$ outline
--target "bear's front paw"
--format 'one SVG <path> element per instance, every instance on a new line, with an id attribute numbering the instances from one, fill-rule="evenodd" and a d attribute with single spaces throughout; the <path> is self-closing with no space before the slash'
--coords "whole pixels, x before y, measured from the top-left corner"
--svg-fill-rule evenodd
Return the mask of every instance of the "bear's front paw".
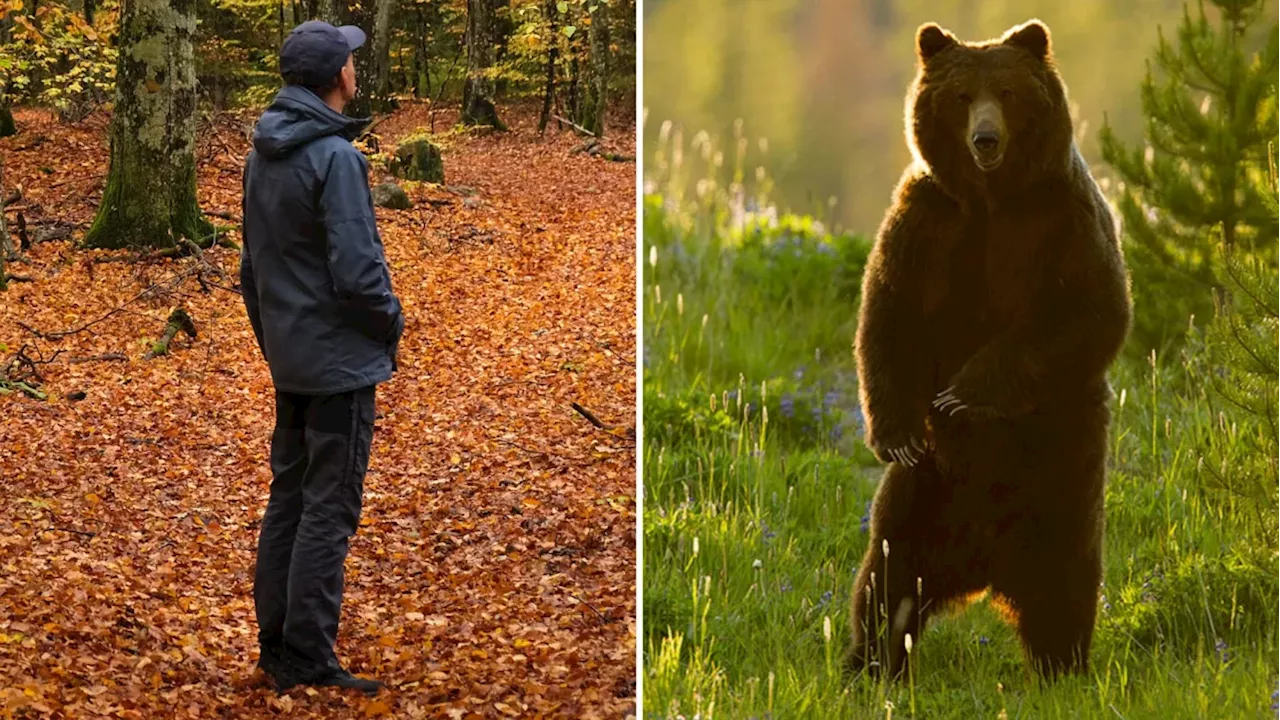
<path id="1" fill-rule="evenodd" d="M 917 465 L 927 452 L 927 444 L 922 440 L 914 436 L 908 436 L 903 444 L 898 444 L 885 446 L 878 443 L 872 448 L 878 459 L 885 463 L 894 462 L 910 467 Z"/>
<path id="2" fill-rule="evenodd" d="M 995 419 L 1003 416 L 994 406 L 972 403 L 961 397 L 955 385 L 952 386 L 938 393 L 932 403 L 933 407 L 939 411 L 945 413 L 950 417 L 962 412 L 964 417 L 975 420 L 986 420 Z"/>

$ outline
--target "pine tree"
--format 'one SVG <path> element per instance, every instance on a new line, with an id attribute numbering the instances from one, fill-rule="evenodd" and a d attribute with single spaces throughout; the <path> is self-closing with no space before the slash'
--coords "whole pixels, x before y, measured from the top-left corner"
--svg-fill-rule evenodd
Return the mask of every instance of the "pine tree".
<path id="1" fill-rule="evenodd" d="M 1191 314 L 1204 318 L 1211 313 L 1213 290 L 1223 286 L 1215 267 L 1215 234 L 1225 248 L 1275 258 L 1277 243 L 1276 215 L 1268 211 L 1265 169 L 1269 143 L 1277 137 L 1276 81 L 1277 73 L 1277 25 L 1264 21 L 1266 0 L 1209 0 L 1217 11 L 1208 15 L 1202 2 L 1195 17 L 1184 6 L 1184 16 L 1171 42 L 1161 31 L 1152 71 L 1151 63 L 1140 91 L 1147 125 L 1144 147 L 1127 147 L 1105 124 L 1100 133 L 1103 155 L 1121 180 L 1118 199 L 1134 281 L 1137 317 L 1134 334 L 1139 353 L 1182 335 Z"/>
<path id="2" fill-rule="evenodd" d="M 1205 470 L 1212 486 L 1227 491 L 1233 500 L 1247 500 L 1257 507 L 1264 536 L 1275 542 L 1274 510 L 1277 500 L 1276 474 L 1280 456 L 1280 302 L 1280 275 L 1273 260 L 1227 248 L 1224 244 L 1218 257 L 1218 275 L 1224 280 L 1225 292 L 1216 293 L 1216 316 L 1204 330 L 1204 363 L 1210 393 L 1222 415 L 1221 425 L 1230 425 L 1230 434 L 1222 427 L 1210 437 Z M 1274 223 L 1278 216 L 1275 154 L 1271 154 L 1263 203 Z"/>

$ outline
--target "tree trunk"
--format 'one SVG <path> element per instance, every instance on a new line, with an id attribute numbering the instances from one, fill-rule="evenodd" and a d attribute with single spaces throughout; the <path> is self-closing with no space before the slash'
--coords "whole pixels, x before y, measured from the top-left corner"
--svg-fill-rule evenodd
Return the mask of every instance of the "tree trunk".
<path id="1" fill-rule="evenodd" d="M 569 45 L 570 66 L 569 73 L 568 101 L 569 117 L 575 119 L 581 120 L 579 97 L 580 77 L 580 51 L 579 44 L 576 38 L 581 35 L 576 34 L 570 38 Z"/>
<path id="2" fill-rule="evenodd" d="M 559 49 L 559 34 L 558 9 L 556 0 L 545 0 L 543 10 L 549 24 L 548 40 L 549 44 L 545 86 L 543 102 L 538 127 L 539 135 L 543 134 L 550 117 L 553 102 L 555 87 L 555 72 Z"/>
<path id="3" fill-rule="evenodd" d="M 17 130 L 10 106 L 6 103 L 0 101 L 0 138 L 7 137 L 16 134 Z"/>
<path id="4" fill-rule="evenodd" d="M 374 69 L 375 83 L 372 88 L 374 95 L 381 107 L 385 109 L 390 94 L 390 73 L 391 57 L 390 50 L 392 30 L 391 20 L 395 10 L 395 0 L 377 0 L 374 41 L 373 45 L 375 65 Z"/>
<path id="5" fill-rule="evenodd" d="M 466 38 L 468 55 L 468 72 L 463 91 L 462 123 L 472 125 L 490 125 L 500 130 L 507 129 L 499 117 L 492 101 L 493 83 L 487 75 L 493 64 L 492 19 L 492 0 L 467 0 L 468 14 L 468 25 Z"/>
<path id="6" fill-rule="evenodd" d="M 86 24 L 93 26 L 96 7 L 95 0 L 84 0 L 83 7 L 83 13 Z"/>
<path id="7" fill-rule="evenodd" d="M 356 25 L 366 34 L 366 43 L 356 51 L 354 59 L 358 92 L 355 98 L 346 108 L 346 114 L 352 117 L 370 117 L 376 107 L 380 107 L 380 98 L 376 97 L 378 82 L 378 56 L 379 40 L 376 29 L 377 8 L 388 0 L 337 0 L 339 21 L 329 21 L 336 25 Z"/>
<path id="8" fill-rule="evenodd" d="M 344 5 L 342 0 L 306 0 L 306 6 L 308 19 L 312 20 L 316 19 L 325 21 L 335 25 L 340 24 L 343 16 L 341 9 Z"/>
<path id="9" fill-rule="evenodd" d="M 166 248 L 177 246 L 179 236 L 199 240 L 212 233 L 213 227 L 203 218 L 196 199 L 196 170 L 194 153 L 196 85 L 193 38 L 196 28 L 196 0 L 125 0 L 120 25 L 115 107 L 111 127 L 109 172 L 98 213 L 83 242 L 86 247 L 111 248 L 134 247 Z"/>
<path id="10" fill-rule="evenodd" d="M 430 79 L 426 37 L 422 5 L 415 4 L 417 23 L 414 51 L 414 83 L 415 97 L 420 99 L 426 97 L 430 97 Z"/>
<path id="11" fill-rule="evenodd" d="M 605 0 L 600 0 L 591 13 L 589 32 L 590 49 L 592 69 L 592 85 L 588 104 L 588 113 L 583 124 L 598 138 L 603 138 L 607 103 L 609 72 L 609 41 L 608 6 Z"/>

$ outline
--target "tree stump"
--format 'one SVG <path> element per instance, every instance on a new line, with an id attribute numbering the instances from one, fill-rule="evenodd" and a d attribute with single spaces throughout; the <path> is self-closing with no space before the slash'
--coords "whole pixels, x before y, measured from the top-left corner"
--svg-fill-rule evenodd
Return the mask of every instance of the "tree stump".
<path id="1" fill-rule="evenodd" d="M 439 148 L 427 139 L 419 137 L 411 139 L 400 144 L 390 165 L 391 174 L 410 180 L 444 183 L 443 161 Z"/>

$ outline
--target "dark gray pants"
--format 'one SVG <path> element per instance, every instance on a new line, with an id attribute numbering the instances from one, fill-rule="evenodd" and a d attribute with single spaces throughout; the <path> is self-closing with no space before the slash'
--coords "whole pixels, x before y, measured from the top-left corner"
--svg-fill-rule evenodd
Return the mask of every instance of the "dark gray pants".
<path id="1" fill-rule="evenodd" d="M 338 666 L 334 650 L 343 592 L 343 567 L 350 537 L 356 532 L 361 511 L 364 476 L 367 470 L 375 415 L 375 386 L 325 397 L 276 392 L 276 424 L 272 438 L 270 461 L 273 474 L 269 500 L 260 531 L 254 589 L 261 647 L 285 647 L 314 666 Z"/>

